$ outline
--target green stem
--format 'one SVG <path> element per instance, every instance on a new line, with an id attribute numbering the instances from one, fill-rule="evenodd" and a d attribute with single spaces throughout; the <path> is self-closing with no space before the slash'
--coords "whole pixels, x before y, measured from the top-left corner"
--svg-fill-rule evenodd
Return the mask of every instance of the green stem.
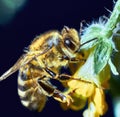
<path id="1" fill-rule="evenodd" d="M 105 25 L 105 30 L 103 30 L 103 34 L 104 33 L 106 38 L 110 38 L 112 36 L 113 32 L 114 29 L 117 23 L 120 22 L 120 0 L 118 0 L 116 3 L 116 4 L 110 17 L 108 20 L 108 21 Z"/>

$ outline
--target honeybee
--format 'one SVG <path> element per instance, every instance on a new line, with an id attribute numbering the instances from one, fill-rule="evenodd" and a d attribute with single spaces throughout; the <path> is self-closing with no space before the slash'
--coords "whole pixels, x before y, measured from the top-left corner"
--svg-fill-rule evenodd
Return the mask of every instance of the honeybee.
<path id="1" fill-rule="evenodd" d="M 11 68 L 7 71 L 0 77 L 0 81 L 4 80 L 5 79 L 18 70 L 19 70 L 18 79 L 18 93 L 20 97 L 21 101 L 22 104 L 29 109 L 32 110 L 42 111 L 45 105 L 48 96 L 49 97 L 53 97 L 54 99 L 63 103 L 67 103 L 69 105 L 72 100 L 70 96 L 64 94 L 54 86 L 50 83 L 50 79 L 63 80 L 69 79 L 71 77 L 68 75 L 62 74 L 58 74 L 60 69 L 62 66 L 66 66 L 71 62 L 77 62 L 76 56 L 77 52 L 80 48 L 80 38 L 78 33 L 75 29 L 65 26 L 62 30 L 61 32 L 55 30 L 47 32 L 35 38 L 28 47 L 28 48 L 25 52 Z"/>

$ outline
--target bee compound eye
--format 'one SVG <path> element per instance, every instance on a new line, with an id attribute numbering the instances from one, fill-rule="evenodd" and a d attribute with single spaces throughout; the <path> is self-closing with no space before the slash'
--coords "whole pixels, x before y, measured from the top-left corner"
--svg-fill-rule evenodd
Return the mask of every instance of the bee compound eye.
<path id="1" fill-rule="evenodd" d="M 64 41 L 64 45 L 72 50 L 75 50 L 75 46 L 73 42 L 72 42 L 70 38 L 66 38 Z"/>

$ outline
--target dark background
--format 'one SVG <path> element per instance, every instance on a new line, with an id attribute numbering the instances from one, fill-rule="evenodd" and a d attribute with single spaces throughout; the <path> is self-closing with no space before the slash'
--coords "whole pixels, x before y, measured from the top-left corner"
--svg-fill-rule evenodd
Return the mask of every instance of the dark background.
<path id="1" fill-rule="evenodd" d="M 84 20 L 89 23 L 94 20 L 98 20 L 99 17 L 104 15 L 109 16 L 110 13 L 105 9 L 105 7 L 111 10 L 112 10 L 113 6 L 113 0 L 58 0 L 29 0 L 21 11 L 17 12 L 17 13 L 13 20 L 7 24 L 1 25 L 0 28 L 0 52 L 1 50 L 0 59 L 0 74 L 1 74 L 14 64 L 19 57 L 23 52 L 24 48 L 28 46 L 33 38 L 38 35 L 46 31 L 53 29 L 61 30 L 62 29 L 64 25 L 75 28 L 78 30 L 80 29 L 80 23 L 83 19 Z M 46 105 L 44 109 L 41 113 L 38 113 L 32 112 L 23 107 L 20 102 L 17 92 L 17 73 L 12 74 L 6 81 L 0 82 L 0 116 L 13 116 L 17 117 L 21 116 L 24 117 L 24 116 L 28 117 L 49 116 L 53 117 L 60 116 L 66 116 L 73 117 L 82 116 L 82 111 L 74 112 L 76 111 L 65 111 L 65 112 L 60 108 L 59 103 L 55 101 L 51 98 L 48 100 Z M 112 117 L 112 102 L 111 97 L 108 93 L 107 96 L 107 101 L 109 105 L 109 109 L 105 117 L 111 116 Z"/>

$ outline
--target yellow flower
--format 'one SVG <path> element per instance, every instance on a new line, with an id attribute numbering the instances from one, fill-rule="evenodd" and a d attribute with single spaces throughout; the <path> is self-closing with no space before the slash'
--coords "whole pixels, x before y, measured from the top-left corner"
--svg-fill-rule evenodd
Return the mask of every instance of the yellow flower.
<path id="1" fill-rule="evenodd" d="M 105 100 L 105 96 L 103 90 L 99 88 L 95 88 L 95 90 L 91 97 L 88 98 L 88 100 L 89 106 L 88 104 L 88 109 L 85 110 L 83 114 L 84 117 L 99 117 L 99 116 L 104 114 L 107 110 L 108 109 L 107 104 Z"/>
<path id="2" fill-rule="evenodd" d="M 73 103 L 70 104 L 68 108 L 65 104 L 62 104 L 63 109 L 69 109 L 76 110 L 76 111 L 81 109 L 85 107 L 87 100 L 88 102 L 88 109 L 85 110 L 83 114 L 84 117 L 98 117 L 102 115 L 104 115 L 107 110 L 108 109 L 107 104 L 105 100 L 105 96 L 104 91 L 107 87 L 108 89 L 108 81 L 110 77 L 110 70 L 108 64 L 104 67 L 104 68 L 99 74 L 95 74 L 94 71 L 94 57 L 93 50 L 89 55 L 87 61 L 86 60 L 85 64 L 79 66 L 79 68 L 77 63 L 77 69 L 75 73 L 73 74 L 73 78 L 75 78 L 75 80 L 71 80 L 67 82 L 68 90 L 64 93 L 67 94 L 71 96 L 73 100 Z M 74 70 L 75 67 L 71 66 L 71 70 L 75 71 Z"/>
<path id="3" fill-rule="evenodd" d="M 82 109 L 85 105 L 85 104 L 88 99 L 88 109 L 86 110 L 85 111 L 83 115 L 85 116 L 83 117 L 99 117 L 99 116 L 104 114 L 107 110 L 107 104 L 105 100 L 105 96 L 104 92 L 102 88 L 98 88 L 97 86 L 92 83 L 85 82 L 81 81 L 73 80 L 69 82 L 68 85 L 70 88 L 69 90 L 64 93 L 66 93 L 70 95 L 72 97 L 73 101 L 69 107 L 66 106 L 66 107 L 62 105 L 62 106 L 64 109 L 71 108 L 73 110 L 78 110 Z"/>

